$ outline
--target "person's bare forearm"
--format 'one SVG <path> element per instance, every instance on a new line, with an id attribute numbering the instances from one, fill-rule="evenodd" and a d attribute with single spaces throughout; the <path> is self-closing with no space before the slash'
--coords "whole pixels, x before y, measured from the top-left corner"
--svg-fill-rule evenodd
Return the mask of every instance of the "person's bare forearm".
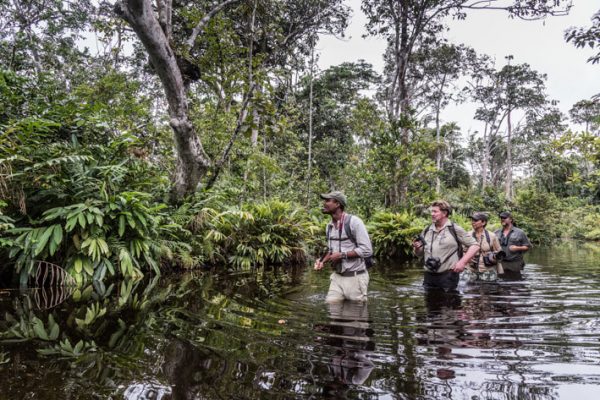
<path id="1" fill-rule="evenodd" d="M 472 245 L 474 246 L 470 246 L 466 253 L 463 256 L 456 264 L 452 269 L 454 272 L 458 272 L 458 273 L 462 272 L 470 261 L 479 250 L 480 249 L 479 245 Z"/>

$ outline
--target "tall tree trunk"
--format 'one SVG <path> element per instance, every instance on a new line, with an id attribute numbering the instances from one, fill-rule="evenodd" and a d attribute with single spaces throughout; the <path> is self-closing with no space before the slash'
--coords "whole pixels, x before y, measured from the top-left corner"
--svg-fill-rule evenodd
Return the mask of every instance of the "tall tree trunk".
<path id="1" fill-rule="evenodd" d="M 446 79 L 445 73 L 440 84 L 439 95 L 438 100 L 436 106 L 436 114 L 435 118 L 436 132 L 436 167 L 438 173 L 436 177 L 436 194 L 440 195 L 441 191 L 441 180 L 439 175 L 441 171 L 442 167 L 441 136 L 441 130 L 440 117 L 442 97 Z"/>
<path id="2" fill-rule="evenodd" d="M 254 36 L 255 18 L 257 5 L 257 1 L 255 0 L 251 17 L 250 26 L 250 41 L 248 47 L 248 77 L 249 87 L 254 87 L 253 62 L 253 52 Z M 258 140 L 260 119 L 260 115 L 257 109 L 254 107 L 252 111 L 252 118 L 253 122 L 251 130 L 251 146 L 254 152 L 258 144 Z M 246 162 L 246 166 L 243 177 L 244 187 L 244 192 L 246 192 L 247 182 L 251 164 L 251 156 Z M 256 84 L 256 91 L 261 89 Z"/>
<path id="3" fill-rule="evenodd" d="M 200 181 L 211 165 L 211 161 L 205 152 L 196 132 L 188 116 L 188 105 L 183 77 L 174 53 L 164 31 L 156 17 L 150 0 L 123 0 L 115 4 L 115 12 L 125 20 L 132 28 L 142 43 L 148 54 L 151 63 L 159 77 L 166 95 L 171 128 L 173 129 L 177 154 L 177 166 L 172 191 L 172 200 L 176 202 L 195 191 Z"/>
<path id="4" fill-rule="evenodd" d="M 267 173 L 266 168 L 263 163 L 262 171 L 263 177 L 263 199 L 266 203 L 267 197 Z M 267 139 L 266 135 L 267 134 L 263 135 L 263 153 L 266 158 L 267 155 Z"/>
<path id="5" fill-rule="evenodd" d="M 511 138 L 512 140 L 511 111 L 509 107 L 507 118 L 507 127 L 508 125 L 507 132 L 507 171 L 505 191 L 506 196 L 508 200 L 511 200 L 513 196 L 512 188 L 513 184 L 512 175 L 512 145 Z"/>
<path id="6" fill-rule="evenodd" d="M 253 54 L 255 31 L 255 23 L 257 4 L 257 0 L 255 0 L 251 17 L 250 26 L 250 37 L 248 61 L 249 77 L 249 87 L 252 87 L 254 83 L 253 68 Z M 251 144 L 253 148 L 257 146 L 258 142 L 259 127 L 260 121 L 260 115 L 256 107 L 253 107 L 252 115 L 253 119 L 253 125 L 251 135 Z M 258 84 L 255 89 L 260 92 L 261 88 Z"/>
<path id="7" fill-rule="evenodd" d="M 259 129 L 261 117 L 257 109 L 253 108 L 252 112 L 252 116 L 253 124 L 251 134 L 251 144 L 252 148 L 256 148 L 258 144 Z M 260 92 L 260 87 L 257 87 L 257 91 Z"/>
<path id="8" fill-rule="evenodd" d="M 436 107 L 436 115 L 435 119 L 436 129 L 436 167 L 437 171 L 436 180 L 436 194 L 439 195 L 441 191 L 441 180 L 439 175 L 441 172 L 441 134 L 440 117 L 439 101 L 438 103 L 438 107 Z"/>
<path id="9" fill-rule="evenodd" d="M 311 38 L 311 57 L 310 72 L 309 95 L 309 121 L 308 144 L 308 154 L 307 177 L 307 201 L 306 199 L 307 208 L 310 208 L 311 190 L 311 182 L 312 160 L 312 150 L 313 128 L 313 96 L 314 68 L 314 38 Z"/>
<path id="10" fill-rule="evenodd" d="M 482 187 L 481 185 L 482 195 L 485 191 L 487 184 L 488 169 L 490 156 L 490 136 L 488 130 L 488 121 L 485 122 L 483 142 L 484 146 L 483 151 L 482 174 Z"/>

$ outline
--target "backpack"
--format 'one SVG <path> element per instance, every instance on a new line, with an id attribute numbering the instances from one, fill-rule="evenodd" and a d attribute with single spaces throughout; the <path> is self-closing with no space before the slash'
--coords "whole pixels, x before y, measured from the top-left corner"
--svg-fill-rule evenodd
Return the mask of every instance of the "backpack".
<path id="1" fill-rule="evenodd" d="M 344 220 L 344 231 L 348 239 L 349 239 L 353 242 L 355 246 L 357 246 L 357 242 L 355 237 L 350 227 L 350 223 L 352 216 L 351 214 L 346 214 Z M 363 258 L 365 265 L 367 269 L 371 268 L 374 264 L 374 260 L 372 256 L 367 257 Z M 330 233 L 332 228 L 332 224 L 328 224 L 326 236 L 328 243 L 330 239 Z M 341 238 L 340 239 L 340 250 L 341 248 Z"/>
<path id="2" fill-rule="evenodd" d="M 448 226 L 450 232 L 455 239 L 457 243 L 457 251 L 459 259 L 460 260 L 463 256 L 463 248 L 457 236 L 454 222 L 452 222 L 450 226 Z M 424 231 L 423 233 L 423 237 L 427 237 L 426 236 L 430 228 L 429 224 Z"/>

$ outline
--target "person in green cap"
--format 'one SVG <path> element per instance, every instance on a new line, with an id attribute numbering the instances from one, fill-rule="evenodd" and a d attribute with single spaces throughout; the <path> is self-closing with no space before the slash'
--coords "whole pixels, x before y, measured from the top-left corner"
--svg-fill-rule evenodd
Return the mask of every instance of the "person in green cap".
<path id="1" fill-rule="evenodd" d="M 345 212 L 347 201 L 346 197 L 341 191 L 333 191 L 319 196 L 323 199 L 322 213 L 331 215 L 331 222 L 327 225 L 326 232 L 328 251 L 326 255 L 315 262 L 314 269 L 321 270 L 328 262 L 334 270 L 330 277 L 330 286 L 326 298 L 326 302 L 335 302 L 347 300 L 360 301 L 367 301 L 369 277 L 365 260 L 372 256 L 372 245 L 366 228 L 362 220 L 358 217 Z"/>

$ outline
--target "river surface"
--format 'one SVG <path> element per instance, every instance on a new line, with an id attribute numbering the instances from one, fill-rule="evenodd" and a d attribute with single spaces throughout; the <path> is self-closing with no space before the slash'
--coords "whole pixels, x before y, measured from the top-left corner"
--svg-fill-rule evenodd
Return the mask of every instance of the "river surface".
<path id="1" fill-rule="evenodd" d="M 417 264 L 401 263 L 375 266 L 372 270 L 368 305 L 345 303 L 329 307 L 324 302 L 329 273 L 309 270 L 225 274 L 221 275 L 193 273 L 175 275 L 149 281 L 108 286 L 97 284 L 82 291 L 1 290 L 0 399 L 311 399 L 596 399 L 600 393 L 600 254 L 599 246 L 566 244 L 549 248 L 535 248 L 527 256 L 527 265 L 520 279 L 483 285 L 461 283 L 459 294 L 426 295 L 421 286 L 422 274 Z M 49 339 L 39 339 L 40 323 Z"/>

